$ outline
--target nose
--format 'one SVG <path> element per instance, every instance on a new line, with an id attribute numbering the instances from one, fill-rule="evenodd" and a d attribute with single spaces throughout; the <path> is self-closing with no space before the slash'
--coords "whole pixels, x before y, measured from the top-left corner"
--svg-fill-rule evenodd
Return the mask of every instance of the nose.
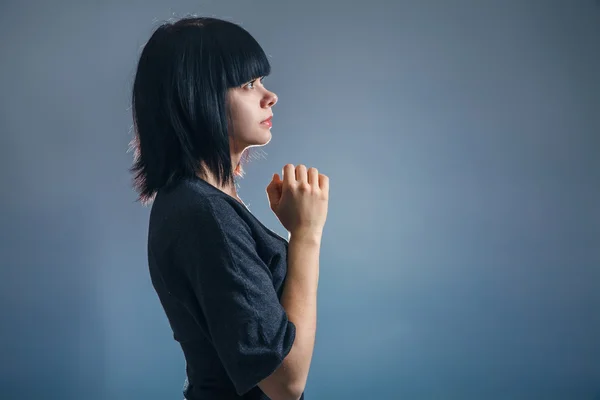
<path id="1" fill-rule="evenodd" d="M 278 101 L 278 97 L 275 93 L 268 91 L 267 92 L 267 93 L 263 99 L 263 106 L 269 108 L 273 107 L 277 102 Z"/>

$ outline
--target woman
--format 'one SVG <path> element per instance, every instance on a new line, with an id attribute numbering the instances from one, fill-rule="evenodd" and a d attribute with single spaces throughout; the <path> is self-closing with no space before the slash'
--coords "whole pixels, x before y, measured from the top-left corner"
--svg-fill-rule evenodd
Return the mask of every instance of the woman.
<path id="1" fill-rule="evenodd" d="M 251 214 L 237 194 L 235 178 L 242 175 L 241 158 L 248 147 L 264 145 L 270 141 L 272 109 L 278 98 L 263 85 L 263 77 L 270 73 L 270 65 L 264 52 L 248 32 L 233 23 L 212 18 L 187 18 L 158 27 L 141 53 L 134 83 L 132 104 L 135 133 L 134 183 L 143 203 L 152 204 L 148 236 L 148 257 L 151 279 L 186 361 L 186 381 L 184 395 L 186 399 L 299 399 L 303 397 L 313 351 L 316 328 L 316 297 L 318 280 L 320 243 L 327 214 L 329 185 L 328 177 L 304 166 L 284 165 L 282 180 L 276 173 L 266 190 L 271 209 L 289 233 L 289 242 L 267 228 Z"/>

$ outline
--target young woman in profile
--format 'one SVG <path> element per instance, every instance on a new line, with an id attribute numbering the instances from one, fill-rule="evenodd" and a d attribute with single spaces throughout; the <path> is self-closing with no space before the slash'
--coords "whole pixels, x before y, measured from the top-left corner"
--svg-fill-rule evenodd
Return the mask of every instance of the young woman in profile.
<path id="1" fill-rule="evenodd" d="M 141 202 L 151 205 L 148 238 L 148 262 L 152 282 L 172 329 L 174 338 L 181 346 L 186 362 L 186 377 L 183 393 L 187 400 L 266 399 L 278 400 L 303 399 L 314 347 L 320 244 L 328 210 L 329 180 L 315 169 L 288 164 L 283 167 L 281 178 L 275 173 L 266 190 L 270 207 L 289 234 L 289 241 L 272 232 L 250 212 L 236 193 L 235 178 L 242 175 L 241 158 L 247 148 L 267 144 L 271 138 L 272 107 L 277 103 L 277 96 L 263 85 L 263 77 L 270 73 L 270 65 L 263 50 L 251 35 L 238 25 L 220 19 L 192 17 L 161 25 L 151 36 L 141 53 L 133 87 L 132 105 L 134 125 L 134 184 Z"/>

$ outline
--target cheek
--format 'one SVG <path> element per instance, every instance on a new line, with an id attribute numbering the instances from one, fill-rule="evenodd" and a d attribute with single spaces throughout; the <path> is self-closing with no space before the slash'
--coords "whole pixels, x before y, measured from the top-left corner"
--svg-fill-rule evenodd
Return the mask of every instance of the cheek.
<path id="1" fill-rule="evenodd" d="M 230 94 L 227 103 L 227 110 L 228 120 L 235 122 L 239 120 L 243 110 L 243 105 L 238 97 L 234 94 Z"/>
<path id="2" fill-rule="evenodd" d="M 251 113 L 247 112 L 238 109 L 235 113 L 232 113 L 229 123 L 233 133 L 239 138 L 249 137 L 253 135 L 253 130 L 252 128 L 254 120 Z"/>
<path id="3" fill-rule="evenodd" d="M 236 130 L 242 125 L 243 127 L 244 121 L 244 114 L 240 108 L 238 107 L 234 107 L 229 110 L 228 115 L 228 123 L 229 127 L 235 130 Z"/>
<path id="4" fill-rule="evenodd" d="M 246 124 L 250 122 L 253 118 L 252 110 L 248 107 L 240 106 L 235 110 L 234 119 L 236 122 Z"/>
<path id="5" fill-rule="evenodd" d="M 229 115 L 228 119 L 229 126 L 237 136 L 245 136 L 252 133 L 248 132 L 256 118 L 254 114 L 257 107 L 252 101 L 254 99 L 240 97 L 240 96 L 233 95 L 230 99 L 229 106 Z"/>

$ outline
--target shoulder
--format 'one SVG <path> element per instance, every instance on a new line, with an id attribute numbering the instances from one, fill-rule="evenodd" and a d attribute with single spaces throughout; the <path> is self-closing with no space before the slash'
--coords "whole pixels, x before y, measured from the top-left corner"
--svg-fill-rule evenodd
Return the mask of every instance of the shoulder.
<path id="1" fill-rule="evenodd" d="M 166 223 L 181 233 L 209 234 L 215 234 L 215 229 L 228 231 L 232 230 L 238 233 L 249 232 L 249 228 L 241 215 L 241 204 L 232 204 L 237 202 L 224 194 L 219 193 L 217 189 L 209 187 L 195 180 L 182 180 L 176 184 L 158 193 L 152 206 L 150 221 L 151 225 Z"/>

